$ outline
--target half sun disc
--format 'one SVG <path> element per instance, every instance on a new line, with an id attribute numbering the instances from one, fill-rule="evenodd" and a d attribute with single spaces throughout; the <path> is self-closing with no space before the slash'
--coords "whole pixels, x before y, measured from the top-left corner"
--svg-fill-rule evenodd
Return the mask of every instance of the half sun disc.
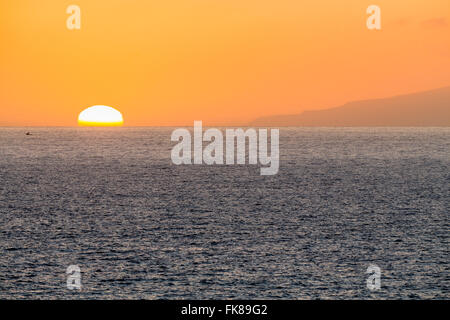
<path id="1" fill-rule="evenodd" d="M 123 118 L 121 113 L 117 110 L 111 107 L 101 105 L 97 105 L 88 108 L 84 110 L 79 114 L 78 119 L 78 124 L 81 126 L 123 126 Z"/>

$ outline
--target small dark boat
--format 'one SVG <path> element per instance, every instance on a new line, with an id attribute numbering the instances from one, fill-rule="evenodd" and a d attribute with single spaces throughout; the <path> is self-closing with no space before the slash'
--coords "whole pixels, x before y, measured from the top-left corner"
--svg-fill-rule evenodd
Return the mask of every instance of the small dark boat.
<path id="1" fill-rule="evenodd" d="M 31 135 L 31 133 L 29 132 L 27 132 L 26 135 Z"/>

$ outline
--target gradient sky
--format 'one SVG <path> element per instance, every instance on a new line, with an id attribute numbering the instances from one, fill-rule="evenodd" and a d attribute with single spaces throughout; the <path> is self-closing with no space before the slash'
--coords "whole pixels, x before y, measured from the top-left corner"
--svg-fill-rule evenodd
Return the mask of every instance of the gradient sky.
<path id="1" fill-rule="evenodd" d="M 245 122 L 264 115 L 299 113 L 304 110 L 333 107 L 351 100 L 382 97 L 431 89 L 450 85 L 450 0 L 304 0 L 176 0 L 154 1 L 122 0 L 17 0 L 1 1 L 0 7 L 0 125 L 76 125 L 79 112 L 92 105 L 100 104 L 115 107 L 123 113 L 126 125 L 192 125 L 193 120 L 203 120 L 205 124 L 214 125 Z M 382 31 L 366 29 L 366 8 L 372 4 L 381 6 Z M 66 8 L 71 4 L 80 5 L 82 20 L 81 30 L 68 30 Z"/>

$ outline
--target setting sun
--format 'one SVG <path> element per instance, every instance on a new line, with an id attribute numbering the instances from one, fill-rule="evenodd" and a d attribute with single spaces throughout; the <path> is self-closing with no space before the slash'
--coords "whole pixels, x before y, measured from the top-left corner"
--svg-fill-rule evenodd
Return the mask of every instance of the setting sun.
<path id="1" fill-rule="evenodd" d="M 100 105 L 96 105 L 98 106 L 93 106 L 86 109 L 82 111 L 79 115 L 78 120 L 78 124 L 81 126 L 123 126 L 123 118 L 121 113 L 117 110 L 111 107 Z"/>

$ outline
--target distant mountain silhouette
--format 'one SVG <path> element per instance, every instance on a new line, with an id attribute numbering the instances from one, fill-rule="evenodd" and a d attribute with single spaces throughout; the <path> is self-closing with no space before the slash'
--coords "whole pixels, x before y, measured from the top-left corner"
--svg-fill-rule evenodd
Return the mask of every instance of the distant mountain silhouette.
<path id="1" fill-rule="evenodd" d="M 381 99 L 366 100 L 350 102 L 338 107 L 328 109 L 313 111 L 306 111 L 300 114 L 294 115 L 277 115 L 259 118 L 251 122 L 251 126 L 450 126 L 450 86 L 448 87 L 422 92 Z"/>

